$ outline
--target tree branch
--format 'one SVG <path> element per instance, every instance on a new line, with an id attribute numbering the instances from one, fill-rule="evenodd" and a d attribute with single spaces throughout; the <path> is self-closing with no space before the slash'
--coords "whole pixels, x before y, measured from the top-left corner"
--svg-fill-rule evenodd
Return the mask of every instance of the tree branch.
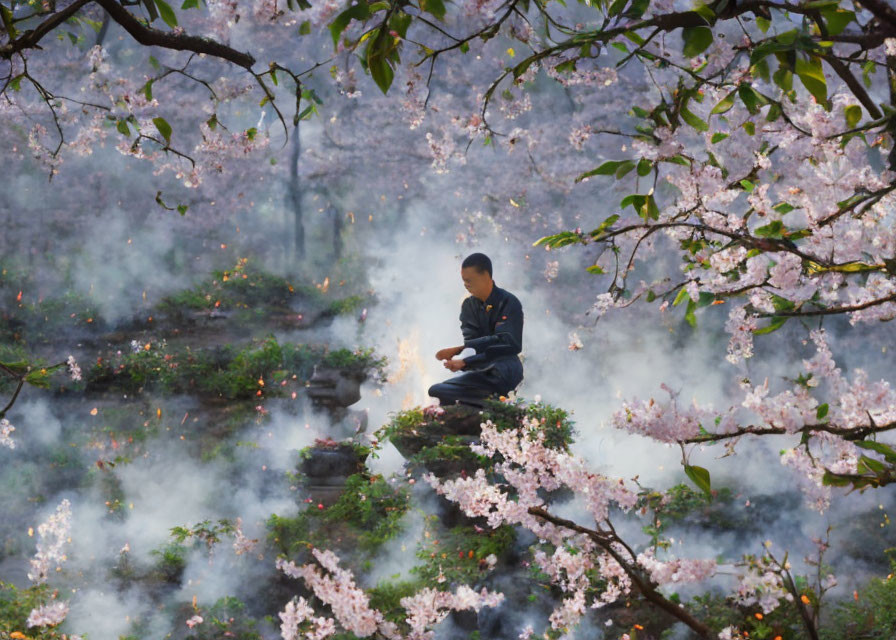
<path id="1" fill-rule="evenodd" d="M 552 515 L 544 509 L 537 507 L 528 507 L 528 513 L 562 527 L 587 535 L 616 560 L 631 580 L 643 597 L 685 624 L 702 637 L 707 638 L 715 637 L 709 626 L 697 619 L 681 605 L 676 604 L 664 597 L 650 580 L 642 577 L 637 569 L 620 556 L 619 552 L 612 548 L 612 542 L 620 542 L 615 536 L 583 527 L 572 521 Z"/>
<path id="2" fill-rule="evenodd" d="M 878 0 L 857 0 L 857 3 L 865 8 L 883 22 L 887 23 L 893 27 L 896 27 L 896 10 L 885 2 Z"/>
<path id="3" fill-rule="evenodd" d="M 37 47 L 40 40 L 58 26 L 67 20 L 81 9 L 92 0 L 77 0 L 64 9 L 52 15 L 34 29 L 24 32 L 21 37 L 15 39 L 11 37 L 9 42 L 0 48 L 0 57 L 9 58 L 14 54 L 25 49 Z"/>
<path id="4" fill-rule="evenodd" d="M 209 38 L 187 35 L 181 35 L 157 29 L 143 25 L 136 17 L 126 10 L 115 0 L 94 0 L 105 9 L 112 19 L 124 28 L 138 43 L 149 46 L 157 46 L 168 49 L 186 51 L 213 56 L 233 63 L 249 71 L 256 61 L 249 53 L 241 52 Z"/>

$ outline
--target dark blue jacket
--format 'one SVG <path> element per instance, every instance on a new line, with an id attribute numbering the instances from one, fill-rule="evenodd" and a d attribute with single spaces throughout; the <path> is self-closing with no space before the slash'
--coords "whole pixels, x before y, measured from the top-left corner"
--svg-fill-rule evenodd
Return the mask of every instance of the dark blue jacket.
<path id="1" fill-rule="evenodd" d="M 495 369 L 515 387 L 522 379 L 522 364 L 518 356 L 522 349 L 523 311 L 520 301 L 513 294 L 493 284 L 492 292 L 484 302 L 473 296 L 467 297 L 462 303 L 460 315 L 461 330 L 464 337 L 464 347 L 474 348 L 477 353 L 464 358 L 466 365 L 463 370 L 475 370 L 484 371 Z"/>

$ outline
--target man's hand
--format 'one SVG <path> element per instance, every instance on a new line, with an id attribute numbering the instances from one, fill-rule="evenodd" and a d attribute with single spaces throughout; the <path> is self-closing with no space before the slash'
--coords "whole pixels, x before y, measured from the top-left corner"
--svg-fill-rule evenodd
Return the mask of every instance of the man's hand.
<path id="1" fill-rule="evenodd" d="M 452 347 L 446 348 L 439 350 L 436 354 L 436 359 L 441 360 L 449 360 L 463 351 L 464 347 Z"/>
<path id="2" fill-rule="evenodd" d="M 444 366 L 450 370 L 455 372 L 464 368 L 466 364 L 463 359 L 451 359 L 444 362 Z"/>

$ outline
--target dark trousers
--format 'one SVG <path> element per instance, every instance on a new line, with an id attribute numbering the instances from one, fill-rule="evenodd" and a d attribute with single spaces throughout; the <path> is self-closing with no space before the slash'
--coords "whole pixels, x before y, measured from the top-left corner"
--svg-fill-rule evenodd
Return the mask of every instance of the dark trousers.
<path id="1" fill-rule="evenodd" d="M 503 374 L 497 367 L 484 371 L 475 371 L 464 372 L 443 382 L 432 385 L 428 391 L 428 395 L 438 398 L 441 406 L 454 404 L 459 402 L 476 406 L 483 406 L 482 399 L 492 395 L 504 395 L 516 388 L 522 378 L 521 371 L 522 367 L 519 365 L 520 375 L 515 375 L 515 367 L 512 371 L 513 377 L 509 378 Z"/>

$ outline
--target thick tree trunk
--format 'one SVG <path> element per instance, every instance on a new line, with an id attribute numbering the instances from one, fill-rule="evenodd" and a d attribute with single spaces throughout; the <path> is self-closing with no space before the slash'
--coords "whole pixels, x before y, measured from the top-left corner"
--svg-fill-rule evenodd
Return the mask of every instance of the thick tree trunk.
<path id="1" fill-rule="evenodd" d="M 294 247 L 293 262 L 295 263 L 305 258 L 305 232 L 304 227 L 298 164 L 301 150 L 300 141 L 300 121 L 295 124 L 290 159 L 289 196 L 294 218 Z"/>

